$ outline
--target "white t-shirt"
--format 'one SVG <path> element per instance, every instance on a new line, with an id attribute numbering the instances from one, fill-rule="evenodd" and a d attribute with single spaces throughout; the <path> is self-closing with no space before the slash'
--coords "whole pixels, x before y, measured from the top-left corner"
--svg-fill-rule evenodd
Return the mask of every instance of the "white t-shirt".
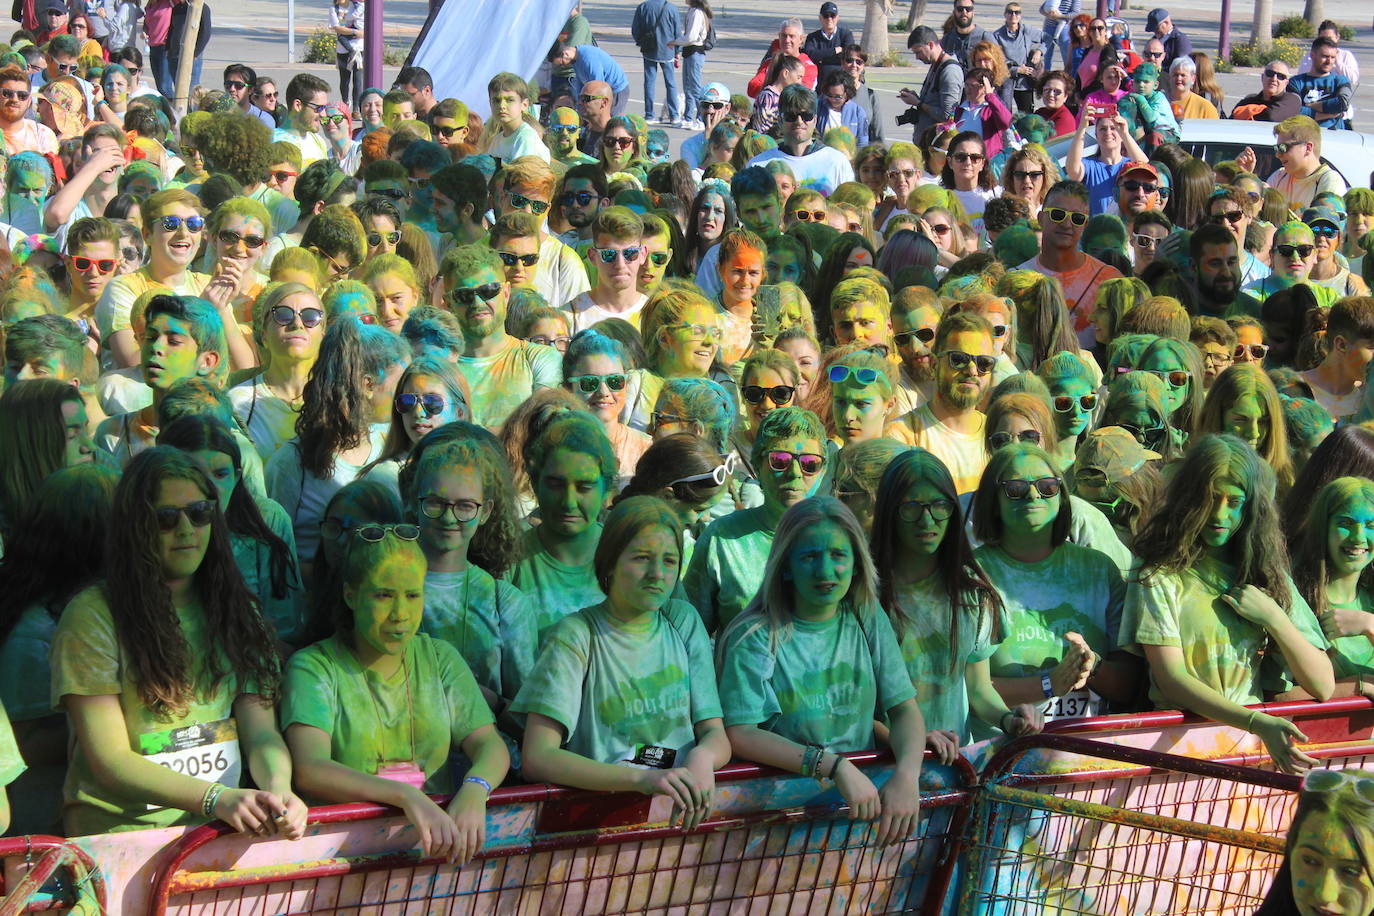
<path id="1" fill-rule="evenodd" d="M 282 506 L 291 517 L 299 556 L 303 558 L 314 558 L 320 544 L 320 524 L 329 501 L 337 491 L 353 481 L 364 466 L 378 456 L 384 445 L 385 430 L 374 424 L 370 434 L 370 450 L 367 460 L 358 465 L 347 464 L 336 456 L 332 476 L 320 479 L 309 473 L 301 466 L 300 453 L 293 443 L 277 449 L 264 468 L 267 494 Z"/>
<path id="2" fill-rule="evenodd" d="M 836 149 L 820 145 L 804 156 L 789 155 L 780 149 L 767 150 L 750 160 L 747 166 L 763 166 L 770 161 L 781 159 L 788 164 L 796 178 L 798 187 L 815 190 L 828 197 L 840 184 L 855 180 L 851 161 Z"/>
<path id="3" fill-rule="evenodd" d="M 547 162 L 552 162 L 551 153 L 533 128 L 528 124 L 523 124 L 510 136 L 501 135 L 498 128 L 496 137 L 487 151 L 488 154 L 506 163 L 525 155 L 537 156 Z"/>
<path id="4" fill-rule="evenodd" d="M 642 294 L 637 297 L 634 303 L 629 309 L 622 311 L 612 311 L 596 304 L 592 299 L 592 290 L 580 295 L 564 306 L 565 310 L 571 313 L 572 330 L 575 334 L 606 318 L 617 318 L 627 321 L 638 328 L 640 314 L 647 301 L 647 296 Z"/>
<path id="5" fill-rule="evenodd" d="M 288 128 L 277 128 L 273 133 L 273 142 L 287 142 L 297 146 L 301 153 L 303 169 L 316 161 L 329 158 L 329 150 L 327 142 L 319 132 L 301 132 Z"/>
<path id="6" fill-rule="evenodd" d="M 541 241 L 539 251 L 540 258 L 534 275 L 534 288 L 543 297 L 550 307 L 560 308 L 591 288 L 586 269 L 578 253 L 556 236 L 545 234 Z"/>

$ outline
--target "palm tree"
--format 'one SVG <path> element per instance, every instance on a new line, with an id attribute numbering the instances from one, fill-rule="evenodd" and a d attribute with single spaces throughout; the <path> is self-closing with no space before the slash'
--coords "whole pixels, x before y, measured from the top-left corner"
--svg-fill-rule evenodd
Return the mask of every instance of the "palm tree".
<path id="1" fill-rule="evenodd" d="M 907 21 L 907 27 L 908 31 L 913 30 L 916 26 L 920 24 L 926 13 L 928 0 L 911 0 Z"/>
<path id="2" fill-rule="evenodd" d="M 888 31 L 889 0 L 865 0 L 865 17 L 863 29 L 862 47 L 869 60 L 876 64 L 885 60 L 890 52 L 890 47 Z"/>
<path id="3" fill-rule="evenodd" d="M 1304 12 L 1304 19 L 1316 29 L 1325 18 L 1324 9 L 1324 0 L 1306 0 Z"/>
<path id="4" fill-rule="evenodd" d="M 1256 51 L 1270 44 L 1272 40 L 1272 27 L 1273 7 L 1272 0 L 1256 0 L 1252 25 L 1251 47 Z"/>

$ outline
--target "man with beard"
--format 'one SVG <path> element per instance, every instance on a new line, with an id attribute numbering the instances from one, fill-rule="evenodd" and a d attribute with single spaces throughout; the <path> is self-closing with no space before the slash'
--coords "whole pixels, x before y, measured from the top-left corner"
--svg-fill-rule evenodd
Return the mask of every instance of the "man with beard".
<path id="1" fill-rule="evenodd" d="M 561 193 L 557 202 L 562 219 L 571 229 L 559 235 L 560 241 L 576 250 L 584 248 L 591 242 L 591 227 L 601 209 L 610 205 L 607 195 L 607 185 L 604 171 L 599 164 L 585 164 L 571 167 L 563 176 Z"/>
<path id="2" fill-rule="evenodd" d="M 749 166 L 762 166 L 777 158 L 787 163 L 796 179 L 798 187 L 812 189 L 828 197 L 841 183 L 854 181 L 852 163 L 843 153 L 822 143 L 814 137 L 818 103 L 816 94 L 800 84 L 794 84 L 784 89 L 779 100 L 781 123 L 778 148 L 766 150 L 748 162 Z"/>
<path id="3" fill-rule="evenodd" d="M 643 223 L 635 213 L 627 207 L 613 206 L 602 209 L 591 226 L 593 243 L 588 253 L 596 268 L 597 286 L 566 303 L 563 307 L 570 313 L 573 334 L 586 329 L 605 318 L 620 318 L 638 327 L 640 313 L 648 298 L 637 289 L 638 272 L 644 253 L 642 245 Z"/>
<path id="4" fill-rule="evenodd" d="M 6 155 L 12 156 L 20 152 L 30 151 L 45 155 L 56 155 L 58 148 L 57 138 L 52 129 L 36 120 L 25 117 L 30 107 L 32 90 L 29 79 L 21 69 L 11 66 L 0 70 L 0 130 L 3 134 Z"/>
<path id="5" fill-rule="evenodd" d="M 1244 286 L 1268 276 L 1271 269 L 1245 248 L 1246 235 L 1253 220 L 1247 207 L 1248 197 L 1245 191 L 1232 185 L 1217 188 L 1209 199 L 1207 207 L 1207 222 L 1228 229 L 1235 240 L 1240 253 L 1240 285 Z"/>
<path id="6" fill-rule="evenodd" d="M 1300 373 L 1312 388 L 1315 399 L 1338 422 L 1357 412 L 1361 405 L 1367 368 L 1374 356 L 1374 301 L 1367 297 L 1350 297 L 1339 301 L 1331 308 L 1327 326 L 1328 352 L 1322 362 L 1314 368 Z"/>
<path id="7" fill-rule="evenodd" d="M 1117 175 L 1115 201 L 1116 213 L 1127 223 L 1138 214 L 1149 210 L 1162 211 L 1161 185 L 1158 171 L 1153 164 L 1146 162 L 1129 162 Z"/>
<path id="8" fill-rule="evenodd" d="M 989 388 L 996 359 L 991 324 L 981 316 L 965 311 L 944 316 L 937 327 L 933 345 L 935 393 L 929 402 L 889 425 L 885 435 L 905 444 L 924 448 L 939 457 L 949 470 L 961 499 L 966 502 L 977 487 L 988 458 L 984 443 L 985 415 L 976 408 Z"/>
<path id="9" fill-rule="evenodd" d="M 538 156 L 524 156 L 509 162 L 496 177 L 493 207 L 498 217 L 517 209 L 532 214 L 538 222 L 541 236 L 538 261 L 533 287 L 553 307 L 565 305 L 590 288 L 586 269 L 575 251 L 547 231 L 547 217 L 557 181 L 551 166 Z"/>
<path id="10" fill-rule="evenodd" d="M 483 222 L 487 206 L 487 182 L 481 171 L 474 166 L 463 164 L 452 164 L 439 169 L 430 177 L 430 194 L 436 231 L 440 240 L 436 247 L 436 252 L 449 244 L 460 245 L 476 244 L 485 241 L 486 230 Z M 370 179 L 366 186 L 370 195 L 374 191 Z M 375 163 L 366 170 L 371 173 L 380 163 Z"/>
<path id="11" fill-rule="evenodd" d="M 941 45 L 945 52 L 955 57 L 963 68 L 969 69 L 969 53 L 974 46 L 983 41 L 997 42 L 995 33 L 977 26 L 974 21 L 974 0 L 955 0 L 953 7 L 953 25 L 943 35 Z"/>
<path id="12" fill-rule="evenodd" d="M 1201 227 L 1192 234 L 1189 244 L 1191 258 L 1193 263 L 1199 314 L 1220 318 L 1227 318 L 1243 316 L 1260 317 L 1260 304 L 1254 298 L 1241 292 L 1241 276 L 1238 244 L 1227 227 L 1210 224 Z"/>
<path id="13" fill-rule="evenodd" d="M 896 416 L 905 416 L 928 402 L 934 393 L 935 364 L 931 348 L 942 313 L 936 298 L 920 287 L 907 287 L 898 294 L 892 308 L 891 320 L 893 341 L 901 361 L 894 412 Z"/>
<path id="14" fill-rule="evenodd" d="M 505 281 L 504 266 L 497 253 L 485 244 L 460 246 L 447 253 L 440 266 L 439 275 L 443 303 L 459 321 L 463 334 L 465 348 L 457 363 L 470 388 L 472 421 L 497 431 L 514 410 L 537 388 L 558 386 L 561 381 L 561 357 L 555 349 L 508 336 L 504 327 L 511 286 Z"/>
<path id="15" fill-rule="evenodd" d="M 563 168 L 569 168 L 575 165 L 598 162 L 595 158 L 578 150 L 578 142 L 581 132 L 581 121 L 576 111 L 566 107 L 559 107 L 552 112 L 550 130 L 545 135 L 554 163 Z"/>

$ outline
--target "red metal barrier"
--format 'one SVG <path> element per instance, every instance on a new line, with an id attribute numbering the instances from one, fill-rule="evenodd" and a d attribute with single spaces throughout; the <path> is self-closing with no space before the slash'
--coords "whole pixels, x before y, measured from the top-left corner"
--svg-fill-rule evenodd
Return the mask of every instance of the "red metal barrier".
<path id="1" fill-rule="evenodd" d="M 884 850 L 869 846 L 871 824 L 849 821 L 843 808 L 827 805 L 766 807 L 732 814 L 728 809 L 690 833 L 648 822 L 648 799 L 642 796 L 592 793 L 538 786 L 498 790 L 490 801 L 488 843 L 472 864 L 459 869 L 418 856 L 413 830 L 394 831 L 387 847 L 363 854 L 336 854 L 312 861 L 244 866 L 222 857 L 217 868 L 194 867 L 220 838 L 232 839 L 225 824 L 195 828 L 173 845 L 156 878 L 150 911 L 156 916 L 212 904 L 217 912 L 231 904 L 236 915 L 355 912 L 372 907 L 398 913 L 434 908 L 454 914 L 506 911 L 553 913 L 613 913 L 725 904 L 770 909 L 782 900 L 795 912 L 933 913 L 925 902 L 945 898 L 953 868 L 951 835 L 962 829 L 976 775 L 965 760 L 955 767 L 956 785 L 923 793 L 922 835 Z M 760 767 L 736 764 L 717 773 L 718 796 L 784 797 L 799 784 L 815 795 L 816 784 Z M 395 809 L 359 803 L 311 810 L 311 830 L 369 822 L 372 829 L 400 815 Z M 864 768 L 881 767 L 891 759 L 869 752 L 849 756 Z M 492 833 L 491 824 L 503 817 L 528 829 Z M 911 896 L 918 876 L 920 897 Z"/>
<path id="2" fill-rule="evenodd" d="M 96 865 L 87 853 L 69 841 L 58 837 L 37 835 L 0 839 L 0 916 L 17 916 L 21 913 L 68 908 L 78 894 L 87 893 L 102 914 L 106 909 L 106 887 Z M 25 869 L 12 888 L 6 880 L 8 860 L 22 856 Z M 70 880 L 62 881 L 57 875 L 62 869 L 70 873 Z M 56 879 L 57 883 L 52 889 L 46 886 Z M 69 893 L 73 900 L 64 899 Z"/>

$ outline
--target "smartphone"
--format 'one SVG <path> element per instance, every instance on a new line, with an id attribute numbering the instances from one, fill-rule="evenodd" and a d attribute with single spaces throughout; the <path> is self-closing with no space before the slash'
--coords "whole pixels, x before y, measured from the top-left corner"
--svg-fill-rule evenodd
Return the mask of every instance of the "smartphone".
<path id="1" fill-rule="evenodd" d="M 1115 103 L 1111 103 L 1104 106 L 1100 106 L 1098 116 L 1101 118 L 1115 118 L 1118 113 L 1118 105 Z"/>
<path id="2" fill-rule="evenodd" d="M 781 331 L 782 306 L 779 288 L 775 285 L 762 285 L 757 291 L 754 298 L 754 307 L 764 333 L 770 340 L 776 338 Z"/>

